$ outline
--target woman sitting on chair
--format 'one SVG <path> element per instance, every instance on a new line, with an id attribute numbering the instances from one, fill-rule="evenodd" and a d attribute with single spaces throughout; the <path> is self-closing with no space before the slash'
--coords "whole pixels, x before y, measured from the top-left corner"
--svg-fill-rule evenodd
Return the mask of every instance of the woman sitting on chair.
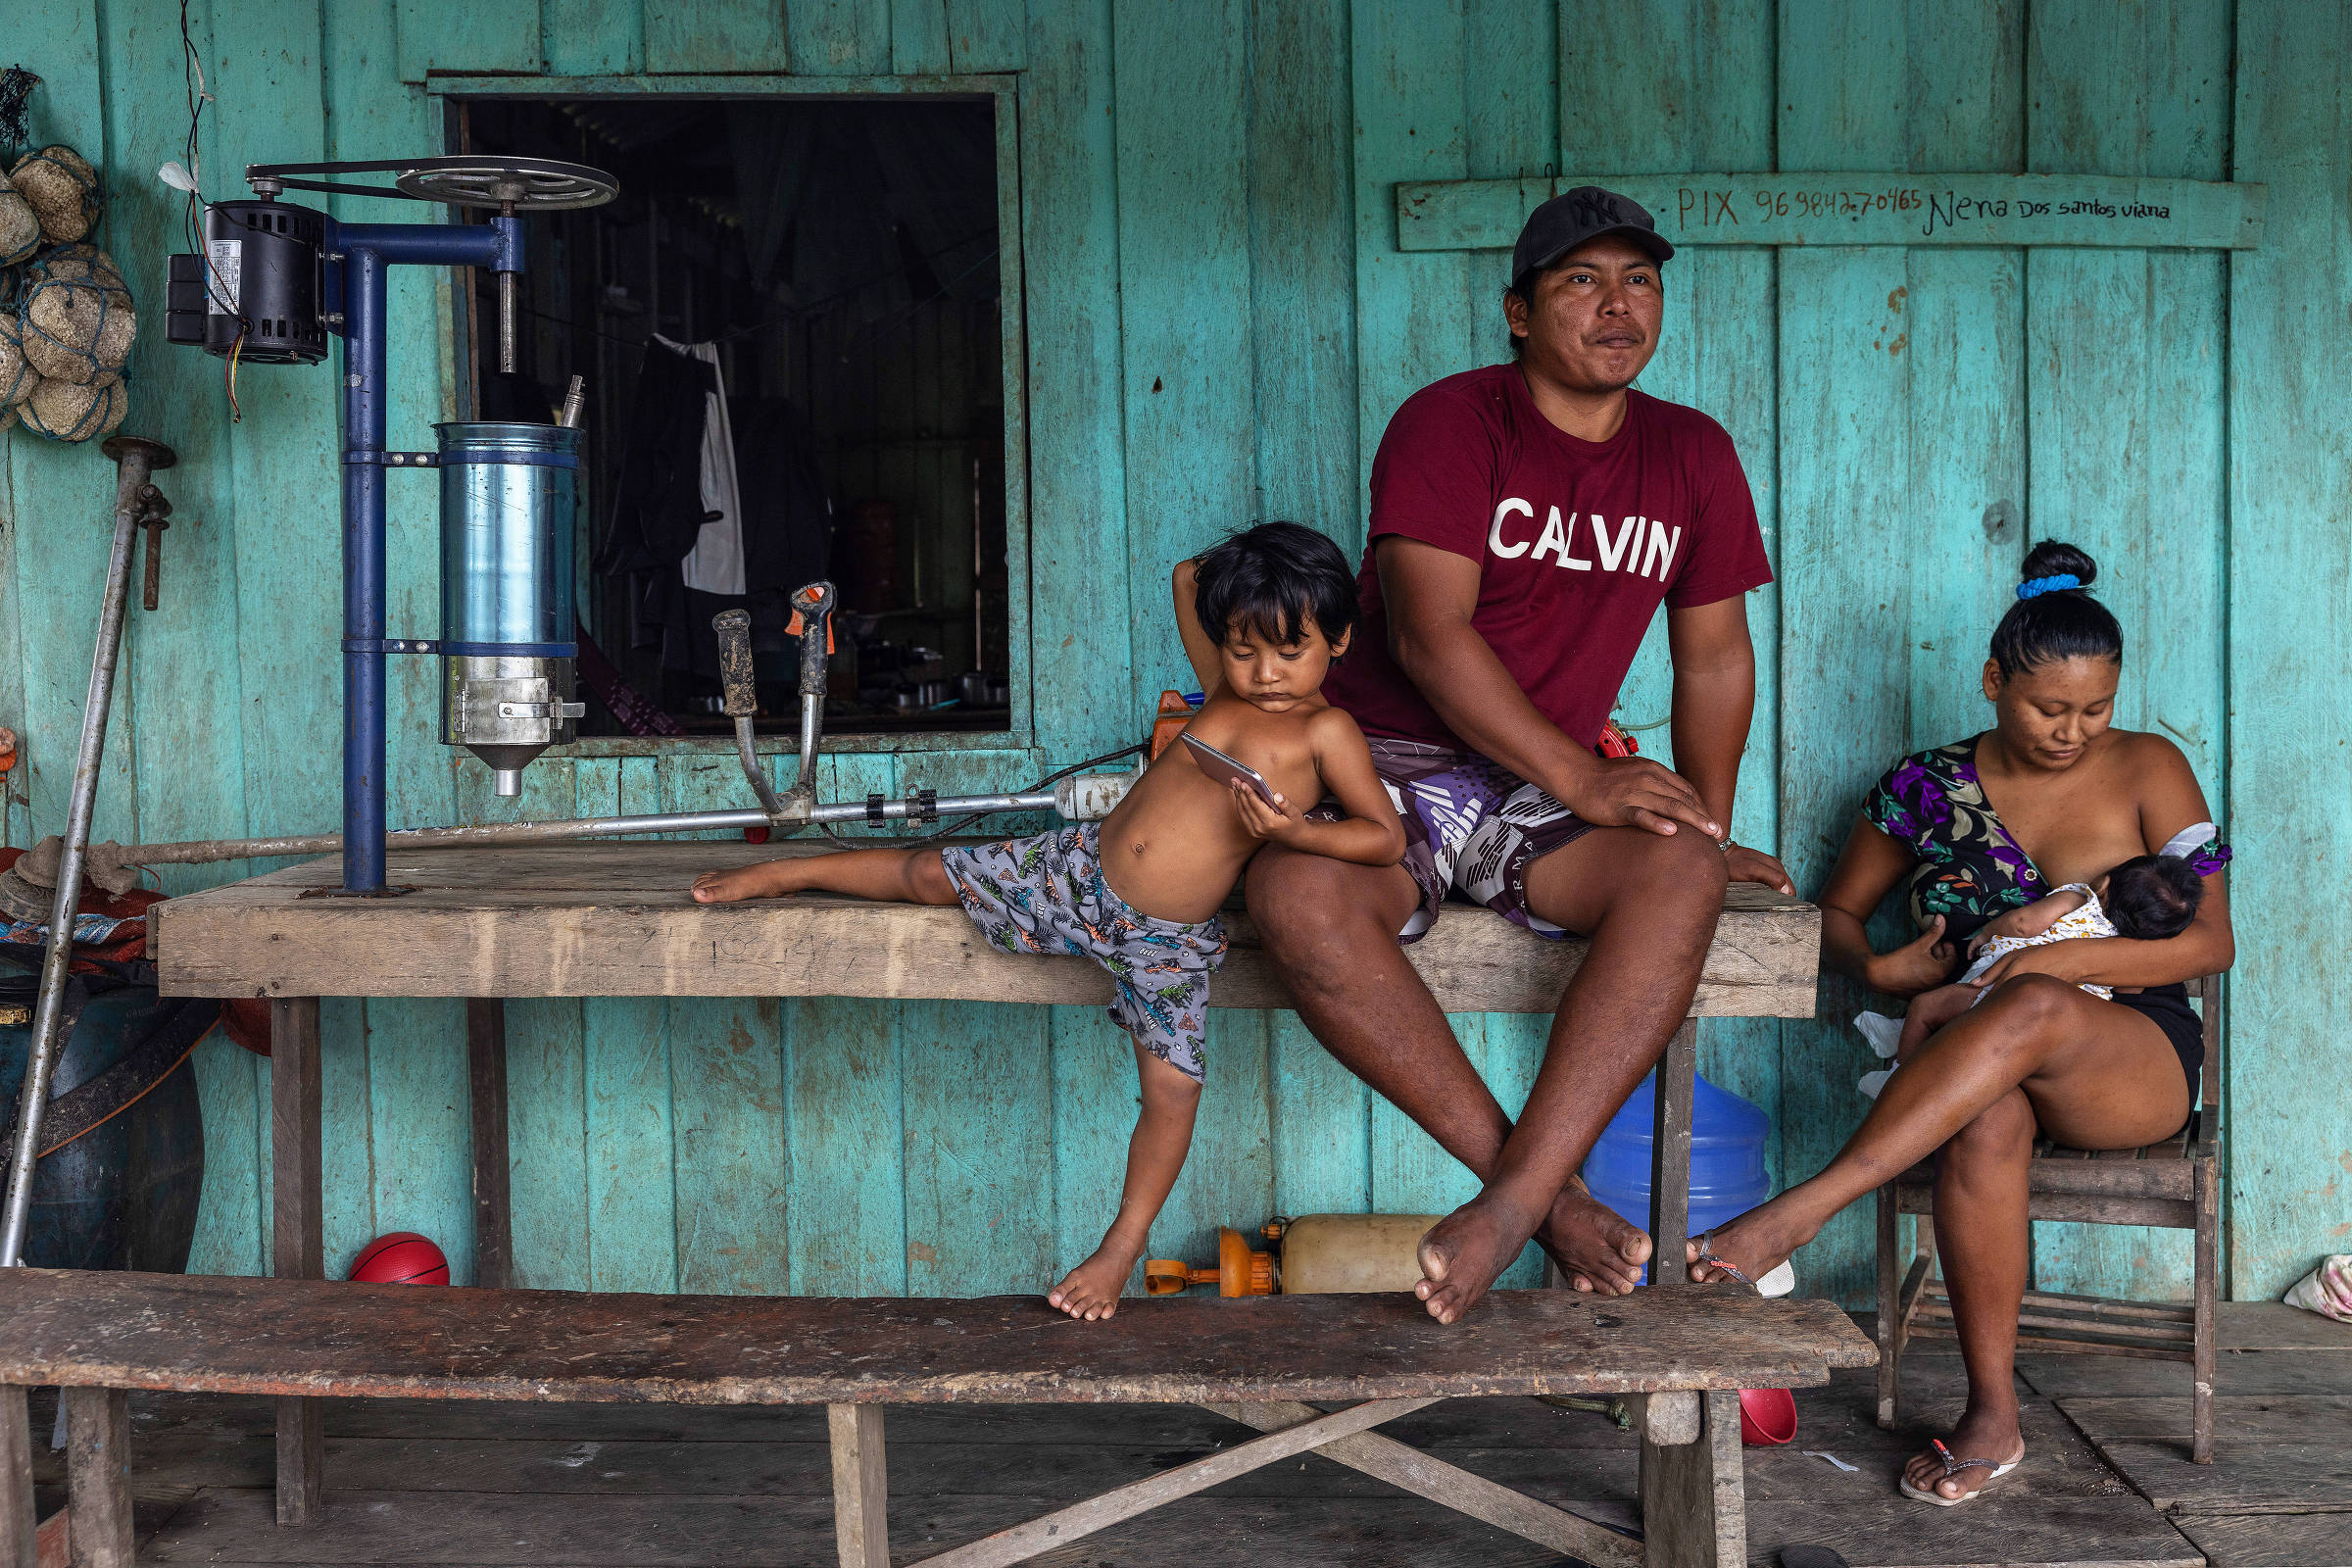
<path id="1" fill-rule="evenodd" d="M 2148 854 L 2183 856 L 2203 878 L 2204 895 L 2188 927 L 2168 940 L 2073 939 L 2016 948 L 1972 980 L 1984 996 L 1906 1052 L 1859 1128 L 1827 1169 L 1690 1246 L 1693 1280 L 1761 1276 L 1813 1237 L 1831 1216 L 1934 1153 L 1936 1238 L 1971 1389 L 1966 1410 L 1950 1438 L 1910 1461 L 1901 1481 L 1904 1494 L 1943 1506 L 1966 1500 L 2025 1456 L 2011 1366 L 2029 1265 L 2028 1164 L 2037 1135 L 2082 1151 L 2144 1147 L 2180 1130 L 2194 1105 L 2204 1049 L 2181 982 L 2228 968 L 2234 953 L 2222 869 L 2230 851 L 2210 835 L 2207 805 L 2185 758 L 2166 738 L 2109 727 L 2123 661 L 2120 625 L 2087 592 L 2096 568 L 2088 555 L 2053 541 L 2033 549 L 2015 602 L 1996 628 L 1982 680 L 1996 720 L 1987 732 L 1899 760 L 1873 790 L 1822 894 L 1824 963 L 1879 991 L 1909 998 L 1949 984 L 1967 961 L 1966 943 L 1988 921 Z M 1891 889 L 1906 878 L 1918 939 L 1884 955 L 1871 951 L 1864 924 Z"/>

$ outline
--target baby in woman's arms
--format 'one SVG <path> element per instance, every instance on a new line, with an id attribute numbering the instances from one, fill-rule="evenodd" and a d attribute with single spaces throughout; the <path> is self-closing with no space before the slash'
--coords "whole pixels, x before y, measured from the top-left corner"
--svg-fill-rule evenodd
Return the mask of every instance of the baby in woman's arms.
<path id="1" fill-rule="evenodd" d="M 2160 941 L 2180 934 L 2194 921 L 2205 887 L 2190 858 L 2168 843 L 2163 852 L 2129 858 L 2090 884 L 2070 884 L 1985 923 L 1970 942 L 1971 964 L 1957 982 L 1920 994 L 1900 1019 L 1866 1010 L 1854 1022 L 1879 1056 L 1901 1062 L 1923 1041 L 1989 994 L 1974 983 L 2001 957 L 2026 948 L 2064 941 L 2120 937 Z M 1874 1099 L 1893 1067 L 1866 1075 L 1857 1086 Z M 2111 987 L 2084 981 L 2080 988 L 2104 1000 L 2113 997 Z M 2212 824 L 2199 824 L 2175 840 L 2210 837 Z"/>

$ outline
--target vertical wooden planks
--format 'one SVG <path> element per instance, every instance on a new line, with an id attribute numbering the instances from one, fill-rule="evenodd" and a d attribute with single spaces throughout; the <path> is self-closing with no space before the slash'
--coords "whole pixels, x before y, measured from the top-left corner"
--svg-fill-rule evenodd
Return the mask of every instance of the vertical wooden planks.
<path id="1" fill-rule="evenodd" d="M 20 424 L 0 439 L 7 462 L 15 579 L 7 588 L 16 601 L 23 674 L 21 709 L 5 722 L 19 731 L 23 758 L 11 783 L 30 796 L 30 831 L 36 836 L 63 831 L 111 546 L 116 468 L 95 443 L 64 444 L 33 436 Z M 73 146 L 100 170 L 113 172 L 102 96 L 98 7 L 93 0 L 68 0 L 21 18 L 28 30 L 11 46 L 28 62 L 37 62 L 43 81 L 28 100 L 31 147 L 54 141 Z M 133 716 L 139 709 L 134 606 L 118 671 L 104 763 L 96 794 L 93 839 L 122 838 L 137 832 Z M 140 417 L 142 399 L 133 387 L 132 419 Z M 111 228 L 101 228 L 101 241 L 114 244 Z"/>
<path id="2" fill-rule="evenodd" d="M 587 1158 L 588 1289 L 672 1292 L 678 1285 L 673 1101 L 667 1005 L 661 998 L 590 998 L 583 1003 L 583 1051 Z"/>
<path id="3" fill-rule="evenodd" d="M 1394 186 L 1396 182 L 1465 177 L 1467 153 L 1463 101 L 1467 69 L 1461 0 L 1408 3 L 1403 0 L 1362 0 L 1351 7 L 1351 80 L 1354 134 L 1358 460 L 1357 494 L 1363 494 L 1381 434 L 1397 408 L 1410 393 L 1446 375 L 1489 362 L 1465 329 L 1460 311 L 1470 276 L 1468 258 L 1458 253 L 1399 253 L 1396 247 Z"/>
<path id="4" fill-rule="evenodd" d="M 897 1008 L 904 1054 L 903 1125 L 906 1293 L 913 1295 L 961 1296 L 1043 1291 L 1056 1281 L 1051 1150 L 1056 1130 L 1045 1007 L 928 1001 Z"/>
<path id="5" fill-rule="evenodd" d="M 1335 0 L 1297 5 L 1252 0 L 1248 149 L 1250 356 L 1264 416 L 1254 418 L 1255 466 L 1252 516 L 1298 520 L 1334 536 L 1351 557 L 1362 547 L 1364 511 L 1357 490 L 1351 180 L 1349 172 L 1346 6 Z"/>
<path id="6" fill-rule="evenodd" d="M 900 1295 L 906 1291 L 907 1275 L 899 1007 L 830 999 L 785 1000 L 790 1289 L 800 1295 Z"/>
<path id="7" fill-rule="evenodd" d="M 795 74 L 810 75 L 885 74 L 891 71 L 891 7 L 868 0 L 796 0 L 784 9 L 790 68 Z"/>
<path id="8" fill-rule="evenodd" d="M 245 768 L 246 815 L 254 829 L 280 833 L 339 822 L 341 690 L 338 400 L 332 374 L 317 368 L 241 367 L 237 386 L 244 421 L 229 427 L 228 448 L 235 473 L 237 623 L 257 629 L 237 642 L 250 765 Z M 212 173 L 213 195 L 230 196 L 245 164 L 297 158 L 326 144 L 320 9 L 287 0 L 223 7 L 216 19 L 212 86 L 218 97 L 218 166 Z"/>
<path id="9" fill-rule="evenodd" d="M 2066 538 L 2088 549 L 2103 564 L 2098 590 L 2124 626 L 2127 663 L 2115 722 L 2167 735 L 2182 747 L 2213 799 L 2221 798 L 2223 618 L 2223 316 L 2219 258 L 2141 251 L 2030 252 L 2029 356 L 2034 536 Z M 2033 168 L 2220 178 L 2228 137 L 2221 87 L 2230 54 L 2230 10 L 2218 0 L 2180 0 L 2120 17 L 2110 8 L 2073 2 L 2034 9 L 2028 154 Z M 2112 1227 L 2037 1226 L 2035 1283 L 2051 1291 L 2187 1298 L 2192 1282 L 2188 1239 L 2180 1233 Z M 2120 24 L 2142 69 L 2123 75 L 2111 71 Z"/>
<path id="10" fill-rule="evenodd" d="M 671 998 L 666 1004 L 670 1057 L 669 1095 L 674 1127 L 671 1153 L 679 1290 L 782 1294 L 788 1287 L 785 1106 L 781 1011 L 774 1000 L 739 998 Z M 665 810 L 712 809 L 741 803 L 749 794 L 735 760 L 718 756 L 716 768 L 672 773 L 663 802 Z"/>
<path id="11" fill-rule="evenodd" d="M 1055 762 L 1078 760 L 1113 745 L 1137 727 L 1129 687 L 1103 674 L 1131 667 L 1130 617 L 1105 611 L 1130 605 L 1122 418 L 1117 208 L 1111 83 L 1110 24 L 1107 0 L 1035 0 L 1029 9 L 1029 70 L 1021 76 L 1022 221 L 1028 342 L 1030 537 L 1033 710 L 1039 744 Z"/>
<path id="12" fill-rule="evenodd" d="M 700 0 L 689 5 L 676 0 L 643 0 L 643 50 L 649 73 L 720 73 L 811 71 L 823 68 L 795 62 L 787 45 L 788 15 L 797 24 L 805 7 L 797 2 L 788 8 L 772 0 Z M 876 6 L 859 9 L 883 13 L 887 8 Z"/>
<path id="13" fill-rule="evenodd" d="M 543 50 L 548 74 L 561 76 L 625 74 L 652 68 L 647 67 L 647 24 L 638 0 L 542 0 Z"/>
<path id="14" fill-rule="evenodd" d="M 953 70 L 959 74 L 1020 72 L 1027 60 L 1024 9 L 1019 0 L 943 0 Z"/>
<path id="15" fill-rule="evenodd" d="M 1222 531 L 1250 518 L 1255 403 L 1250 367 L 1247 28 L 1242 0 L 1222 0 L 1207 9 L 1114 3 L 1120 326 L 1123 338 L 1130 617 L 1133 621 L 1130 712 L 1147 712 L 1159 690 L 1191 678 L 1168 606 L 1166 585 L 1173 566 Z"/>
<path id="16" fill-rule="evenodd" d="M 541 7 L 537 0 L 485 0 L 476 4 L 455 5 L 439 0 L 395 0 L 400 80 L 420 83 L 430 72 L 476 74 L 535 74 L 542 69 Z"/>
<path id="17" fill-rule="evenodd" d="M 1362 1081 L 1330 1054 L 1292 1011 L 1266 1013 L 1269 1048 L 1269 1135 L 1274 1184 L 1274 1209 L 1289 1216 L 1324 1212 L 1365 1212 L 1373 1209 L 1371 1094 Z"/>
<path id="18" fill-rule="evenodd" d="M 506 1006 L 509 1091 L 510 1190 L 513 1205 L 514 1285 L 524 1288 L 587 1290 L 591 1250 L 583 1003 L 576 999 L 510 1000 Z"/>
<path id="19" fill-rule="evenodd" d="M 261 1059 L 216 1031 L 199 1044 L 191 1057 L 207 1138 L 203 1186 L 187 1273 L 257 1275 L 263 1270 L 263 1217 L 266 1203 L 260 1155 L 264 1132 L 260 1108 L 264 1102 Z"/>
<path id="20" fill-rule="evenodd" d="M 895 0 L 889 9 L 891 69 L 896 75 L 947 74 L 953 67 L 949 36 L 950 24 L 945 0 Z"/>
<path id="21" fill-rule="evenodd" d="M 1907 608 L 1912 564 L 1900 531 L 1885 524 L 1904 512 L 1912 429 L 1904 257 L 1902 251 L 1827 247 L 1782 251 L 1779 300 L 1782 564 L 1782 857 L 1801 890 L 1820 886 L 1871 778 L 1907 745 Z M 1883 168 L 1904 157 L 1908 31 L 1902 13 L 1854 0 L 1796 0 L 1781 9 L 1779 160 L 1784 169 Z M 1851 1086 L 1858 1052 L 1842 1020 L 1853 1012 L 1853 988 L 1825 975 L 1819 1018 L 1838 1023 L 1786 1023 L 1779 1121 L 1786 1177 L 1809 1175 L 1829 1160 L 1863 1108 Z M 1796 1261 L 1809 1293 L 1857 1299 L 1870 1289 L 1868 1221 L 1853 1212 L 1834 1220 Z"/>
<path id="22" fill-rule="evenodd" d="M 371 1165 L 375 1216 L 385 1229 L 413 1230 L 432 1238 L 450 1257 L 453 1283 L 470 1283 L 472 1224 L 469 1090 L 463 1001 L 455 999 L 372 999 L 365 1002 Z"/>
<path id="23" fill-rule="evenodd" d="M 2338 326 L 2352 312 L 2352 259 L 2345 173 L 2352 166 L 2352 104 L 2338 64 L 2352 46 L 2352 14 L 2345 6 L 2244 0 L 2236 12 L 2238 72 L 2231 178 L 2270 183 L 2271 218 L 2263 250 L 2230 259 L 2229 717 L 2227 792 L 2237 852 L 2231 890 L 2245 934 L 2228 987 L 2231 1051 L 2227 1096 L 2230 1296 L 2268 1300 L 2341 1241 L 2343 1161 L 2352 1153 L 2352 1102 L 2311 1087 L 2339 1080 L 2347 987 L 2341 956 L 2352 941 L 2352 921 L 2331 878 L 2310 873 L 2352 859 L 2352 829 L 2340 808 L 2346 736 L 2339 696 L 2345 679 L 2338 625 L 2352 588 L 2352 540 L 2335 521 L 2352 479 L 2352 447 L 2339 420 L 2313 416 L 2352 399 L 2352 352 Z"/>
<path id="24" fill-rule="evenodd" d="M 105 240 L 134 279 L 134 292 L 150 314 L 128 367 L 134 401 L 125 428 L 172 446 L 179 463 L 157 479 L 175 509 L 165 538 L 158 609 L 150 613 L 133 601 L 123 634 L 140 678 L 118 700 L 110 742 L 134 735 L 151 760 L 137 777 L 139 832 L 150 841 L 238 836 L 246 832 L 243 734 L 226 716 L 241 712 L 237 662 L 219 654 L 238 633 L 227 433 L 219 361 L 165 342 L 155 298 L 163 273 L 161 255 L 189 248 L 185 199 L 147 174 L 166 160 L 183 158 L 188 116 L 179 75 L 153 69 L 148 54 L 155 40 L 178 41 L 179 10 L 174 0 L 140 0 L 109 9 L 104 31 L 110 157 Z M 180 893 L 232 880 L 248 872 L 243 861 L 163 870 L 164 889 Z M 200 55 L 211 58 L 209 7 L 191 6 L 188 24 Z M 234 173 L 207 166 L 209 175 Z"/>

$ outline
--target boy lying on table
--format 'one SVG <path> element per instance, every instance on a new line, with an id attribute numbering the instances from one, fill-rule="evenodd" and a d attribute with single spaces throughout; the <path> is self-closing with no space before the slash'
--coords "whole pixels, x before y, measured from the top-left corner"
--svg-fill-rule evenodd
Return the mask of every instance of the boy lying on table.
<path id="1" fill-rule="evenodd" d="M 1396 864 L 1405 849 L 1402 828 L 1354 721 L 1320 697 L 1325 672 L 1346 650 L 1359 612 L 1353 575 L 1339 548 L 1318 531 L 1276 521 L 1235 533 L 1175 573 L 1175 607 L 1186 651 L 1206 697 L 1186 732 L 1256 770 L 1274 790 L 1274 806 L 1239 781 L 1219 784 L 1200 768 L 1189 746 L 1169 745 L 1108 817 L 1023 839 L 967 848 L 878 848 L 759 863 L 698 877 L 692 896 L 706 903 L 822 890 L 892 902 L 961 906 L 993 945 L 1008 952 L 1092 956 L 1116 982 L 1109 1017 L 1131 1034 L 1143 1091 L 1118 1211 L 1098 1250 L 1048 1294 L 1054 1307 L 1087 1320 L 1110 1317 L 1188 1152 L 1205 1066 L 1201 1054 L 1209 978 L 1227 950 L 1218 911 L 1262 843 L 1370 865 Z M 1346 816 L 1305 812 L 1334 796 Z"/>

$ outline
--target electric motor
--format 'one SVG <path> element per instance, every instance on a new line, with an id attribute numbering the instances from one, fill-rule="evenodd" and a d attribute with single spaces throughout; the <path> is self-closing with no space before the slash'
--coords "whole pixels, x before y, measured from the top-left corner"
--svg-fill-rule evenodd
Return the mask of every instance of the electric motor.
<path id="1" fill-rule="evenodd" d="M 220 202 L 205 209 L 205 254 L 172 257 L 166 332 L 170 343 L 200 344 L 210 353 L 261 364 L 318 363 L 327 353 L 327 328 L 321 310 L 325 216 L 314 210 L 272 200 Z"/>

